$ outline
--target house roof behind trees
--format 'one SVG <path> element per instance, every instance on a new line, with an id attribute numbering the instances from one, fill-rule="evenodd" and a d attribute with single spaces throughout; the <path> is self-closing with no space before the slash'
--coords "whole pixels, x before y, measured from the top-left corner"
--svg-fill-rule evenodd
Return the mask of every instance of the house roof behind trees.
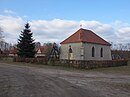
<path id="1" fill-rule="evenodd" d="M 62 42 L 60 44 L 74 43 L 80 43 L 78 42 L 88 43 L 92 43 L 106 45 L 110 46 L 111 44 L 96 34 L 92 31 L 90 30 L 88 30 L 81 28 L 73 34 Z"/>
<path id="2" fill-rule="evenodd" d="M 17 54 L 18 50 L 16 47 L 14 47 L 10 49 L 9 53 L 12 54 Z"/>
<path id="3" fill-rule="evenodd" d="M 46 53 L 47 49 L 48 49 L 47 46 L 40 46 L 40 47 L 36 49 L 37 53 L 43 53 L 41 54 Z"/>

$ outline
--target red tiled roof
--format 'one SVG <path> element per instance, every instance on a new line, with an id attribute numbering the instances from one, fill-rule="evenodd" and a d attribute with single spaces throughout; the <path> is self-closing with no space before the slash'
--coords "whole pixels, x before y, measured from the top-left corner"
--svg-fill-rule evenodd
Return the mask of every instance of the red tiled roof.
<path id="1" fill-rule="evenodd" d="M 106 45 L 110 45 L 108 46 L 112 45 L 108 42 L 104 40 L 104 39 L 97 35 L 93 32 L 90 30 L 88 30 L 81 28 L 73 34 L 62 42 L 60 44 L 74 43 L 82 42 L 87 43 L 92 43 Z"/>
<path id="2" fill-rule="evenodd" d="M 43 53 L 46 53 L 47 49 L 47 46 L 40 46 L 36 51 L 40 50 L 42 54 Z"/>
<path id="3" fill-rule="evenodd" d="M 13 48 L 8 52 L 11 54 L 17 54 L 18 50 L 18 49 L 14 47 L 15 48 Z"/>

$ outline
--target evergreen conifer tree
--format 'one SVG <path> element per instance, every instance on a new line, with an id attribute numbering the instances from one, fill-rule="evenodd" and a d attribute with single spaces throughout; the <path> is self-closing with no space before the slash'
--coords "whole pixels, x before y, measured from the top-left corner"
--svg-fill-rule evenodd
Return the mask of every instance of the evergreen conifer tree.
<path id="1" fill-rule="evenodd" d="M 21 35 L 19 36 L 17 48 L 18 48 L 18 56 L 25 58 L 31 58 L 35 56 L 36 51 L 35 50 L 35 46 L 34 39 L 32 37 L 33 33 L 31 32 L 29 23 L 27 23 L 26 25 L 25 23 L 25 28 L 22 32 L 21 30 Z"/>

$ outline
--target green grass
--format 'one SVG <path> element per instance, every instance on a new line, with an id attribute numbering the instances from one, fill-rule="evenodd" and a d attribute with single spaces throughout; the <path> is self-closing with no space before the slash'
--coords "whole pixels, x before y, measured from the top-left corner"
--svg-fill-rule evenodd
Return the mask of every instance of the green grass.
<path id="1" fill-rule="evenodd" d="M 122 66 L 116 67 L 102 68 L 93 69 L 92 71 L 96 71 L 104 73 L 115 73 L 126 74 L 130 74 L 130 65 L 126 66 Z"/>

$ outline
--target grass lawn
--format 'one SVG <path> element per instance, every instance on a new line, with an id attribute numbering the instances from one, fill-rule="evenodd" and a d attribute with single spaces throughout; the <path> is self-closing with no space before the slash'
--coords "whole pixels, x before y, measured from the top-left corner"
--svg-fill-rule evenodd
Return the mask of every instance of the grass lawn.
<path id="1" fill-rule="evenodd" d="M 112 67 L 104 68 L 100 68 L 94 69 L 91 71 L 96 71 L 104 73 L 117 73 L 126 74 L 130 74 L 130 61 L 128 61 L 128 65 L 126 66 Z"/>
<path id="2" fill-rule="evenodd" d="M 130 65 L 126 66 L 122 66 L 116 67 L 102 68 L 93 69 L 92 71 L 96 71 L 104 73 L 117 73 L 126 74 L 130 74 Z"/>

